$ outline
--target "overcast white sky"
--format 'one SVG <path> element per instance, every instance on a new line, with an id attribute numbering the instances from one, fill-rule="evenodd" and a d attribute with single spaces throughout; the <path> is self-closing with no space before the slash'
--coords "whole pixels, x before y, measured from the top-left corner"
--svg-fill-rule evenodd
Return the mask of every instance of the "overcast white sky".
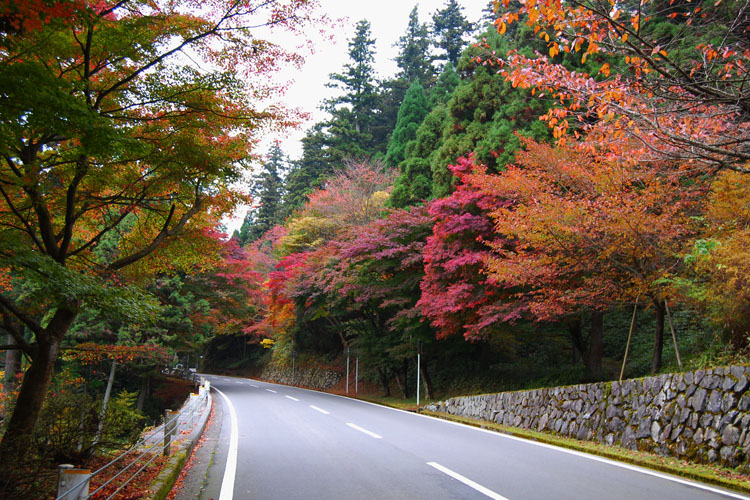
<path id="1" fill-rule="evenodd" d="M 322 9 L 330 18 L 344 19 L 343 26 L 335 30 L 335 42 L 316 40 L 315 53 L 309 56 L 301 70 L 293 69 L 281 72 L 278 76 L 283 81 L 293 81 L 281 100 L 287 107 L 300 109 L 311 114 L 312 119 L 297 130 L 291 132 L 288 137 L 266 136 L 260 146 L 260 153 L 265 154 L 274 140 L 280 140 L 283 152 L 292 159 L 300 158 L 301 154 L 300 140 L 311 125 L 325 118 L 325 113 L 317 109 L 323 99 L 334 96 L 337 91 L 326 87 L 330 74 L 340 72 L 348 61 L 348 40 L 353 37 L 355 24 L 362 19 L 367 19 L 371 24 L 372 37 L 376 40 L 375 68 L 379 78 L 392 77 L 397 71 L 395 60 L 398 50 L 394 45 L 406 30 L 409 15 L 414 5 L 418 5 L 420 22 L 429 22 L 434 12 L 445 7 L 446 0 L 378 0 L 374 1 L 354 0 L 321 0 Z M 482 16 L 482 10 L 489 4 L 489 0 L 459 0 L 465 17 L 472 22 L 477 22 Z M 244 208 L 232 218 L 225 221 L 230 234 L 241 225 L 246 209 Z M 286 42 L 277 40 L 281 45 Z"/>

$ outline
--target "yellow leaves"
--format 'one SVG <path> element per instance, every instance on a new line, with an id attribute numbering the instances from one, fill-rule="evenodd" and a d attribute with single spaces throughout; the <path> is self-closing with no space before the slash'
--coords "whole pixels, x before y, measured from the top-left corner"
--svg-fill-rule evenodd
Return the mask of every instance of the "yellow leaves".
<path id="1" fill-rule="evenodd" d="M 269 338 L 265 338 L 260 341 L 260 345 L 265 349 L 269 349 L 270 348 L 275 344 L 275 340 Z"/>
<path id="2" fill-rule="evenodd" d="M 555 41 L 551 46 L 549 50 L 549 54 L 551 58 L 556 56 L 556 55 L 560 53 L 559 46 Z"/>
<path id="3" fill-rule="evenodd" d="M 502 35 L 506 32 L 507 28 L 507 26 L 505 22 L 501 22 L 499 26 L 498 27 L 498 32 L 501 36 Z"/>
<path id="4" fill-rule="evenodd" d="M 750 228 L 750 185 L 747 181 L 746 174 L 730 171 L 723 171 L 716 178 L 712 186 L 708 216 L 711 221 L 717 226 L 729 226 Z"/>
<path id="5" fill-rule="evenodd" d="M 603 74 L 605 77 L 609 77 L 610 73 L 610 64 L 608 63 L 606 63 L 600 68 L 599 73 Z"/>
<path id="6" fill-rule="evenodd" d="M 628 34 L 627 32 L 622 35 L 621 39 L 623 43 L 626 43 L 628 39 Z"/>

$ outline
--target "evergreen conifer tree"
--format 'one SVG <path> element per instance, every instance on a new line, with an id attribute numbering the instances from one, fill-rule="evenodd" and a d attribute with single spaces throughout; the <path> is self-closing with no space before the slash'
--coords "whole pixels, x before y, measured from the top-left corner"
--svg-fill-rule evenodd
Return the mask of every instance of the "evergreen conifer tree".
<path id="1" fill-rule="evenodd" d="M 435 74 L 435 70 L 432 64 L 432 58 L 429 53 L 431 42 L 427 25 L 419 22 L 417 5 L 410 13 L 406 32 L 399 39 L 396 45 L 400 50 L 399 54 L 395 59 L 400 70 L 396 77 L 411 83 L 418 80 L 425 88 L 430 86 Z"/>
<path id="2" fill-rule="evenodd" d="M 345 65 L 342 73 L 335 73 L 330 75 L 331 82 L 327 86 L 343 90 L 343 95 L 328 101 L 328 110 L 333 113 L 341 108 L 341 105 L 349 105 L 351 113 L 351 125 L 357 134 L 367 134 L 374 119 L 374 112 L 378 99 L 376 88 L 376 80 L 373 65 L 375 52 L 374 47 L 375 41 L 371 36 L 369 20 L 362 20 L 357 23 L 354 37 L 349 42 L 349 54 L 350 62 Z"/>
<path id="3" fill-rule="evenodd" d="M 548 103 L 532 96 L 530 92 L 515 88 L 492 68 L 477 64 L 475 58 L 479 49 L 467 48 L 458 64 L 458 72 L 466 76 L 453 93 L 447 105 L 447 118 L 437 151 L 431 155 L 433 197 L 444 197 L 452 191 L 454 177 L 447 167 L 460 157 L 472 153 L 493 172 L 503 168 L 514 159 L 516 150 L 520 147 L 519 134 L 544 142 L 550 135 L 549 128 L 537 118 L 545 112 Z M 510 34 L 501 35 L 492 27 L 482 35 L 497 53 L 505 53 L 516 47 L 527 53 L 533 53 L 534 48 L 539 50 L 539 39 L 526 29 Z"/>
<path id="4" fill-rule="evenodd" d="M 440 104 L 446 104 L 461 81 L 452 64 L 446 66 L 441 73 L 434 87 L 430 90 L 429 99 L 430 109 Z"/>
<path id="5" fill-rule="evenodd" d="M 464 36 L 470 34 L 473 30 L 473 26 L 462 14 L 462 8 L 456 0 L 447 0 L 445 8 L 437 11 L 433 16 L 433 32 L 437 40 L 437 46 L 447 52 L 445 57 L 454 67 L 457 63 L 462 51 L 467 44 L 464 40 Z"/>
<path id="6" fill-rule="evenodd" d="M 390 166 L 397 166 L 404 160 L 406 147 L 408 143 L 416 138 L 416 131 L 419 126 L 429 111 L 428 101 L 422 86 L 416 79 L 408 89 L 403 102 L 399 109 L 396 125 L 390 140 L 386 156 L 386 163 Z"/>
<path id="7" fill-rule="evenodd" d="M 240 244 L 244 245 L 260 238 L 263 234 L 281 221 L 281 205 L 283 189 L 281 174 L 285 169 L 286 160 L 279 144 L 275 143 L 270 149 L 267 160 L 263 162 L 261 174 L 254 181 L 253 191 L 257 199 L 258 209 L 248 211 L 239 232 Z"/>
<path id="8" fill-rule="evenodd" d="M 445 66 L 435 86 L 431 89 L 429 99 L 429 112 L 415 131 L 414 138 L 408 142 L 404 150 L 404 160 L 399 163 L 400 173 L 395 182 L 390 201 L 392 207 L 403 208 L 431 198 L 433 190 L 432 183 L 432 163 L 437 161 L 439 149 L 442 144 L 443 130 L 449 121 L 447 103 L 460 82 L 459 77 L 451 64 Z"/>

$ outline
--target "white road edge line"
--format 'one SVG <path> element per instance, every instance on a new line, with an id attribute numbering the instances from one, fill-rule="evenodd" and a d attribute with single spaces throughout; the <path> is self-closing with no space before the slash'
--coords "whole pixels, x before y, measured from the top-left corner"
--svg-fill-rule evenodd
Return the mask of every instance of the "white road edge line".
<path id="1" fill-rule="evenodd" d="M 259 386 L 252 384 L 251 385 L 250 383 L 251 387 L 255 388 L 259 388 Z"/>
<path id="2" fill-rule="evenodd" d="M 272 393 L 276 393 L 278 392 L 270 389 L 264 389 L 267 391 Z"/>
<path id="3" fill-rule="evenodd" d="M 285 397 L 291 400 L 296 401 L 300 401 L 300 400 L 291 396 L 287 395 L 285 395 Z"/>
<path id="4" fill-rule="evenodd" d="M 414 417 L 425 418 L 433 421 L 464 428 L 493 435 L 498 438 L 508 439 L 525 443 L 529 445 L 551 449 L 558 452 L 578 456 L 582 458 L 603 463 L 642 474 L 648 475 L 701 490 L 740 500 L 750 500 L 750 496 L 722 489 L 701 483 L 645 468 L 620 462 L 602 457 L 552 445 L 497 432 L 439 418 L 403 410 L 353 398 L 342 395 L 327 393 L 310 389 L 298 388 L 298 389 L 332 397 L 344 399 L 355 402 L 373 406 L 383 409 L 402 413 Z"/>
<path id="5" fill-rule="evenodd" d="M 331 413 L 327 411 L 313 405 L 309 405 L 309 407 L 323 414 L 328 415 Z"/>
<path id="6" fill-rule="evenodd" d="M 494 500 L 508 500 L 507 498 L 455 472 L 435 462 L 427 462 L 428 465 L 461 482 L 481 493 Z"/>
<path id="7" fill-rule="evenodd" d="M 229 447 L 226 464 L 218 500 L 232 500 L 237 466 L 239 433 L 238 432 L 238 418 L 234 407 L 229 398 L 221 391 L 215 387 L 211 387 L 221 395 L 227 404 L 230 413 L 231 427 Z"/>
<path id="8" fill-rule="evenodd" d="M 346 423 L 346 425 L 358 431 L 368 435 L 376 439 L 382 439 L 382 436 L 367 430 L 352 423 Z"/>

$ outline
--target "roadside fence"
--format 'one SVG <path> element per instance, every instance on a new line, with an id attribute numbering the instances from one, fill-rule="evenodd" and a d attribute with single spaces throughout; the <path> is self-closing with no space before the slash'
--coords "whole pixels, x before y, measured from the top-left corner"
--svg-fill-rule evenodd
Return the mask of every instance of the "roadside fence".
<path id="1" fill-rule="evenodd" d="M 166 410 L 162 424 L 139 439 L 138 442 L 106 464 L 93 472 L 88 469 L 77 469 L 68 464 L 60 465 L 58 471 L 58 488 L 55 500 L 114 500 L 119 493 L 160 456 L 170 456 L 172 444 L 178 442 L 178 436 L 189 433 L 194 427 L 200 414 L 209 401 L 210 382 L 202 378 L 198 394 L 192 394 L 179 411 Z M 88 492 L 94 477 L 105 478 L 93 491 Z"/>

